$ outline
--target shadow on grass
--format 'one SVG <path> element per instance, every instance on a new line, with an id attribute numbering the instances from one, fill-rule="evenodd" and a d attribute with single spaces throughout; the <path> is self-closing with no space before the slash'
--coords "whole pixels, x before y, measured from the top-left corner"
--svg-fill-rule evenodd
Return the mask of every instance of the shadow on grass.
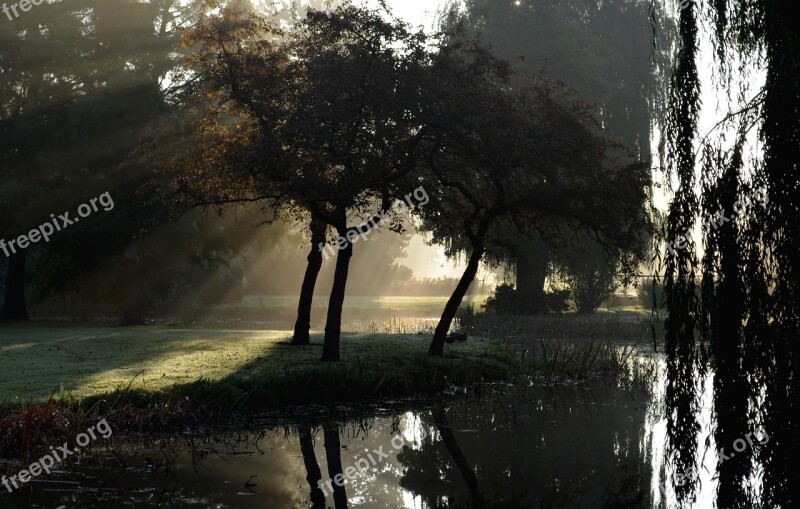
<path id="1" fill-rule="evenodd" d="M 449 386 L 466 386 L 512 377 L 518 367 L 513 350 L 501 342 L 474 341 L 451 349 L 452 354 L 443 358 L 431 358 L 426 355 L 428 335 L 343 334 L 341 363 L 319 363 L 323 339 L 321 334 L 312 335 L 312 345 L 303 347 L 287 346 L 288 334 L 283 332 L 143 327 L 134 328 L 53 326 L 33 324 L 0 328 L 0 365 L 10 376 L 0 388 L 5 399 L 0 415 L 21 406 L 22 401 L 9 401 L 18 394 L 28 395 L 31 402 L 42 401 L 51 393 L 57 402 L 83 409 L 91 408 L 99 402 L 122 402 L 143 408 L 161 403 L 188 400 L 200 408 L 233 411 L 248 409 L 260 410 L 293 404 L 343 402 L 390 396 L 396 397 L 443 390 Z M 159 376 L 187 379 L 173 384 L 159 383 Z"/>
<path id="2" fill-rule="evenodd" d="M 294 364 L 287 361 L 286 351 L 303 358 L 310 352 L 315 360 L 321 354 L 321 337 L 313 341 L 318 345 L 299 347 L 282 346 L 261 357 L 248 362 L 226 377 L 214 381 L 203 379 L 154 392 L 133 389 L 84 398 L 81 405 L 90 405 L 101 399 L 117 398 L 124 391 L 126 399 L 138 405 L 184 397 L 210 408 L 228 407 L 231 411 L 272 409 L 295 404 L 349 402 L 388 397 L 401 397 L 442 391 L 450 386 L 471 387 L 481 383 L 508 379 L 519 373 L 519 365 L 512 350 L 501 344 L 492 344 L 483 353 L 455 354 L 442 358 L 431 358 L 426 354 L 427 339 L 400 350 L 393 350 L 392 346 L 397 346 L 397 340 L 391 341 L 389 345 L 377 345 L 383 338 L 378 335 L 361 335 L 367 338 L 342 337 L 343 361 L 334 363 L 304 362 Z M 368 348 L 373 351 L 348 352 L 348 342 L 360 343 L 361 350 Z M 270 364 L 276 362 L 279 356 L 281 361 L 278 366 Z"/>
<path id="3" fill-rule="evenodd" d="M 61 398 L 70 397 L 70 392 L 79 398 L 87 387 L 99 387 L 99 392 L 146 384 L 148 378 L 151 385 L 158 386 L 157 377 L 183 378 L 194 381 L 202 376 L 219 378 L 215 372 L 223 368 L 216 358 L 227 355 L 226 361 L 234 366 L 237 361 L 230 361 L 231 356 L 241 355 L 240 363 L 246 362 L 248 357 L 260 357 L 264 351 L 253 351 L 253 347 L 270 347 L 274 337 L 282 337 L 287 333 L 271 333 L 267 331 L 234 331 L 157 327 L 80 327 L 33 323 L 0 326 L 0 367 L 6 376 L 0 381 L 0 399 L 8 403 L 19 399 L 42 400 L 51 395 Z M 201 356 L 208 352 L 209 364 L 205 373 L 191 372 L 181 361 L 184 356 Z M 254 335 L 265 338 L 261 345 Z"/>

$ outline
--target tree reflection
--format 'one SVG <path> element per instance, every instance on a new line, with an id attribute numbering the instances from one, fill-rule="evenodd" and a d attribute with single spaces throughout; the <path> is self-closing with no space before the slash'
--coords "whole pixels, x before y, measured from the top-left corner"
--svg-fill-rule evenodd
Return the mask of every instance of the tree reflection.
<path id="1" fill-rule="evenodd" d="M 298 426 L 298 433 L 303 460 L 307 474 L 306 479 L 310 488 L 310 497 L 312 504 L 312 509 L 325 509 L 325 497 L 318 484 L 322 479 L 321 471 L 316 458 L 313 441 L 311 426 Z"/>
<path id="2" fill-rule="evenodd" d="M 473 506 L 477 509 L 482 509 L 485 503 L 484 498 L 479 489 L 477 478 L 473 469 L 466 458 L 457 441 L 447 418 L 444 408 L 437 406 L 432 409 L 434 421 L 447 451 L 455 464 L 460 474 L 468 488 Z"/>
<path id="3" fill-rule="evenodd" d="M 338 423 L 325 423 L 323 426 L 324 440 L 329 478 L 335 481 L 339 475 L 339 479 L 343 479 L 343 472 L 341 458 L 341 448 Z M 347 509 L 347 498 L 344 483 L 340 486 L 335 482 L 333 482 L 333 494 L 335 509 Z"/>

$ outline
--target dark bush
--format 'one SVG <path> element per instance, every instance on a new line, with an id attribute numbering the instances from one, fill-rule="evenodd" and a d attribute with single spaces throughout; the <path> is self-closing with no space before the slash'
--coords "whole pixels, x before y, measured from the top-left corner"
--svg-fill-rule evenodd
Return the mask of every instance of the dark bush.
<path id="1" fill-rule="evenodd" d="M 513 285 L 504 283 L 496 287 L 493 295 L 488 298 L 484 306 L 486 313 L 501 316 L 510 316 L 523 314 L 525 296 L 515 289 Z M 569 301 L 570 290 L 557 290 L 559 291 L 546 292 L 544 296 L 545 308 L 548 313 L 560 313 L 568 311 L 570 307 Z"/>

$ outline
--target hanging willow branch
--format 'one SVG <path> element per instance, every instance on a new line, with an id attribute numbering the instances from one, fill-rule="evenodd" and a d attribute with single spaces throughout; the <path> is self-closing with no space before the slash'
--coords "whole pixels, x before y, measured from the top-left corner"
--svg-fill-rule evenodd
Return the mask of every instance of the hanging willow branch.
<path id="1" fill-rule="evenodd" d="M 698 266 L 695 241 L 690 236 L 682 249 L 669 250 L 666 254 L 664 280 L 667 317 L 665 321 L 665 348 L 668 356 L 667 369 L 666 405 L 669 410 L 667 417 L 667 432 L 674 469 L 679 472 L 687 472 L 696 468 L 697 433 L 699 426 L 697 420 L 700 393 L 697 372 L 699 366 L 696 339 L 702 316 L 697 289 Z M 697 135 L 697 123 L 700 101 L 700 83 L 696 64 L 697 52 L 697 23 L 694 4 L 681 10 L 679 28 L 680 42 L 671 87 L 670 109 L 667 116 L 666 129 L 668 175 L 677 177 L 677 188 L 667 216 L 667 238 L 679 239 L 692 229 L 699 211 L 699 202 L 694 190 L 696 181 L 693 143 Z M 675 487 L 679 500 L 692 500 L 694 480 L 690 478 L 688 483 Z"/>
<path id="2" fill-rule="evenodd" d="M 693 466 L 697 400 L 701 393 L 698 383 L 706 367 L 714 369 L 714 437 L 717 453 L 730 452 L 735 442 L 759 428 L 770 438 L 734 455 L 718 457 L 717 507 L 794 507 L 798 501 L 792 478 L 798 453 L 798 421 L 795 410 L 800 394 L 800 255 L 800 36 L 794 25 L 793 3 L 788 0 L 710 0 L 706 6 L 695 1 L 680 12 L 680 47 L 675 60 L 669 116 L 665 131 L 668 177 L 678 180 L 666 223 L 669 239 L 692 229 L 697 213 L 704 225 L 701 262 L 695 257 L 699 247 L 690 239 L 685 249 L 665 254 L 666 323 L 665 342 L 668 358 L 668 433 L 671 457 L 679 470 Z M 714 29 L 714 44 L 720 77 L 719 92 L 744 98 L 755 74 L 766 71 L 766 82 L 747 104 L 735 108 L 695 145 L 702 157 L 700 168 L 696 168 L 694 155 L 699 101 L 697 67 L 698 23 L 705 17 Z M 762 485 L 752 486 L 754 460 L 764 465 Z M 739 94 L 730 94 L 733 80 L 730 67 L 738 61 Z M 747 145 L 745 134 L 758 127 L 760 146 Z M 687 485 L 677 490 L 680 501 L 691 500 L 693 490 Z M 726 219 L 720 224 L 708 223 L 707 217 L 721 212 Z M 742 207 L 757 194 L 764 198 L 759 205 Z M 702 185 L 702 201 L 696 197 L 696 174 Z M 697 291 L 697 276 L 702 280 L 700 300 Z M 734 127 L 732 145 L 725 138 Z"/>

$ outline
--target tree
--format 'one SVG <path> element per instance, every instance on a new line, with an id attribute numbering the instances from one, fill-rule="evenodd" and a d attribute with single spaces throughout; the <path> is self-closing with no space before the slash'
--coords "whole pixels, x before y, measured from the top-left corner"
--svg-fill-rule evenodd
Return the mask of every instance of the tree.
<path id="1" fill-rule="evenodd" d="M 399 182 L 412 172 L 416 164 L 416 148 L 426 133 L 414 112 L 419 93 L 417 78 L 428 61 L 427 38 L 422 32 L 412 32 L 401 22 L 384 20 L 382 14 L 347 6 L 328 14 L 312 13 L 291 48 L 298 57 L 291 73 L 294 104 L 307 106 L 290 116 L 284 134 L 302 158 L 296 159 L 305 173 L 310 174 L 322 165 L 331 172 L 328 181 L 312 188 L 322 191 L 310 206 L 311 211 L 332 227 L 338 237 L 350 239 L 358 221 L 370 207 L 379 204 L 379 214 L 368 219 L 375 224 L 391 211 L 393 202 L 403 196 Z M 323 360 L 338 360 L 342 309 L 353 243 L 349 242 L 337 254 L 336 267 L 327 316 Z M 346 67 L 350 72 L 340 73 Z"/>
<path id="2" fill-rule="evenodd" d="M 560 276 L 567 283 L 571 298 L 575 304 L 577 312 L 583 314 L 593 314 L 614 292 L 617 286 L 617 263 L 606 258 L 600 245 L 589 238 L 583 237 L 574 249 L 570 249 L 559 257 Z"/>
<path id="3" fill-rule="evenodd" d="M 488 248 L 507 239 L 510 225 L 522 232 L 538 231 L 545 239 L 562 239 L 567 229 L 588 231 L 616 253 L 638 235 L 647 224 L 639 206 L 646 182 L 646 174 L 642 165 L 617 165 L 614 159 L 615 144 L 608 140 L 583 103 L 574 99 L 564 86 L 533 78 L 516 88 L 510 88 L 511 69 L 508 62 L 498 59 L 477 41 L 465 41 L 443 47 L 438 56 L 432 74 L 438 85 L 432 88 L 426 109 L 437 141 L 429 147 L 427 171 L 437 190 L 423 214 L 435 242 L 444 243 L 450 252 L 463 249 L 468 253 L 467 267 L 446 305 L 429 349 L 429 355 L 442 355 L 444 342 L 455 314 Z M 611 194 L 630 197 L 609 203 L 601 197 Z"/>
<path id="4" fill-rule="evenodd" d="M 670 113 L 665 133 L 667 176 L 676 183 L 668 217 L 667 241 L 685 233 L 699 216 L 703 222 L 703 257 L 698 256 L 697 243 L 691 240 L 685 248 L 666 252 L 664 265 L 666 306 L 665 347 L 667 354 L 667 404 L 669 409 L 667 433 L 676 468 L 686 471 L 695 464 L 697 417 L 702 395 L 696 384 L 698 369 L 714 368 L 714 442 L 728 445 L 756 422 L 762 424 L 770 439 L 760 450 L 741 454 L 718 465 L 718 507 L 740 507 L 753 504 L 745 483 L 763 466 L 758 503 L 768 507 L 797 505 L 796 491 L 792 488 L 798 444 L 797 397 L 800 387 L 798 371 L 800 323 L 800 273 L 797 255 L 800 244 L 800 187 L 797 182 L 800 99 L 800 36 L 792 26 L 794 5 L 786 1 L 748 0 L 737 2 L 689 2 L 679 13 L 680 44 L 675 55 L 670 100 Z M 730 112 L 708 133 L 697 132 L 701 105 L 701 81 L 697 63 L 705 24 L 713 25 L 720 96 L 730 97 Z M 681 499 L 692 499 L 692 482 L 678 492 Z M 748 145 L 748 134 L 755 129 L 759 135 L 758 147 Z M 707 220 L 723 211 L 724 227 Z M 763 83 L 748 78 L 760 70 L 767 77 Z M 703 295 L 697 298 L 698 274 Z"/>
<path id="5" fill-rule="evenodd" d="M 177 179 L 185 194 L 199 196 L 208 203 L 236 200 L 245 194 L 253 199 L 271 198 L 276 208 L 300 221 L 310 217 L 315 242 L 324 224 L 348 242 L 339 242 L 333 286 L 330 297 L 322 360 L 338 361 L 342 309 L 356 226 L 380 224 L 389 215 L 395 200 L 403 197 L 401 182 L 411 174 L 417 163 L 417 147 L 427 134 L 414 112 L 420 93 L 418 79 L 430 58 L 427 35 L 409 30 L 402 22 L 385 20 L 379 12 L 346 5 L 326 14 L 312 10 L 289 34 L 281 32 L 263 18 L 234 6 L 206 19 L 187 36 L 185 43 L 200 48 L 187 63 L 196 77 L 193 89 L 196 97 L 212 100 L 212 109 L 199 124 L 202 130 L 221 140 L 203 162 L 192 156 L 188 157 L 200 166 L 178 164 Z M 321 257 L 312 251 L 309 257 L 297 325 L 299 343 L 305 340 L 311 293 Z M 310 248 L 320 250 L 325 246 L 318 243 Z M 209 177 L 202 183 L 197 176 Z"/>
<path id="6" fill-rule="evenodd" d="M 129 245 L 139 241 L 142 231 L 164 210 L 148 205 L 135 193 L 151 174 L 145 170 L 120 169 L 120 164 L 135 146 L 144 128 L 166 109 L 163 81 L 176 64 L 178 52 L 173 49 L 177 27 L 191 18 L 198 2 L 113 0 L 101 1 L 66 0 L 43 5 L 17 20 L 27 25 L 9 35 L 10 56 L 4 73 L 9 79 L 9 89 L 20 96 L 3 105 L 9 115 L 7 127 L 14 135 L 3 140 L 10 144 L 8 169 L 21 172 L 5 180 L 16 202 L 27 202 L 26 210 L 17 206 L 18 227 L 40 225 L 50 214 L 74 209 L 80 202 L 108 191 L 115 199 L 116 212 L 97 220 L 84 222 L 28 250 L 28 278 L 34 280 L 39 299 L 57 292 L 77 294 L 86 289 L 85 280 L 110 260 L 122 260 Z M 124 283 L 111 287 L 112 300 L 124 301 L 127 292 L 129 303 L 142 304 L 141 286 L 141 269 L 130 265 L 111 277 Z M 138 305 L 124 310 L 128 321 L 141 323 L 141 311 Z M 25 281 L 17 269 L 9 289 L 24 289 Z M 9 304 L 23 299 L 7 298 Z"/>
<path id="7" fill-rule="evenodd" d="M 60 3 L 49 4 L 10 21 L 4 20 L 0 29 L 0 73 L 3 78 L 0 82 L 0 160 L 2 166 L 3 189 L 0 193 L 0 238 L 9 241 L 37 226 L 63 203 L 63 196 L 52 196 L 51 190 L 65 187 L 70 175 L 57 164 L 64 155 L 63 133 L 70 104 L 79 96 L 82 76 L 69 68 L 69 62 L 78 60 L 80 33 L 80 26 Z M 6 247 L 2 255 L 9 259 L 1 319 L 26 320 L 28 316 L 25 293 L 28 250 Z"/>
<path id="8" fill-rule="evenodd" d="M 631 0 L 564 0 L 556 2 L 549 0 L 468 0 L 464 2 L 451 2 L 444 11 L 442 22 L 448 28 L 461 24 L 472 34 L 491 46 L 497 56 L 509 60 L 519 76 L 544 70 L 552 78 L 561 80 L 576 91 L 580 98 L 595 106 L 595 114 L 611 135 L 620 141 L 632 155 L 631 162 L 640 161 L 650 165 L 651 155 L 650 141 L 654 126 L 663 124 L 668 76 L 675 29 L 672 19 L 665 15 L 662 3 Z M 549 262 L 559 257 L 558 246 L 547 245 L 536 233 L 529 235 L 516 235 L 513 258 L 507 252 L 502 258 L 511 262 L 516 270 L 517 291 L 524 299 L 526 314 L 545 313 L 544 290 L 549 268 L 558 266 Z M 650 24 L 654 18 L 659 23 L 656 31 Z"/>

